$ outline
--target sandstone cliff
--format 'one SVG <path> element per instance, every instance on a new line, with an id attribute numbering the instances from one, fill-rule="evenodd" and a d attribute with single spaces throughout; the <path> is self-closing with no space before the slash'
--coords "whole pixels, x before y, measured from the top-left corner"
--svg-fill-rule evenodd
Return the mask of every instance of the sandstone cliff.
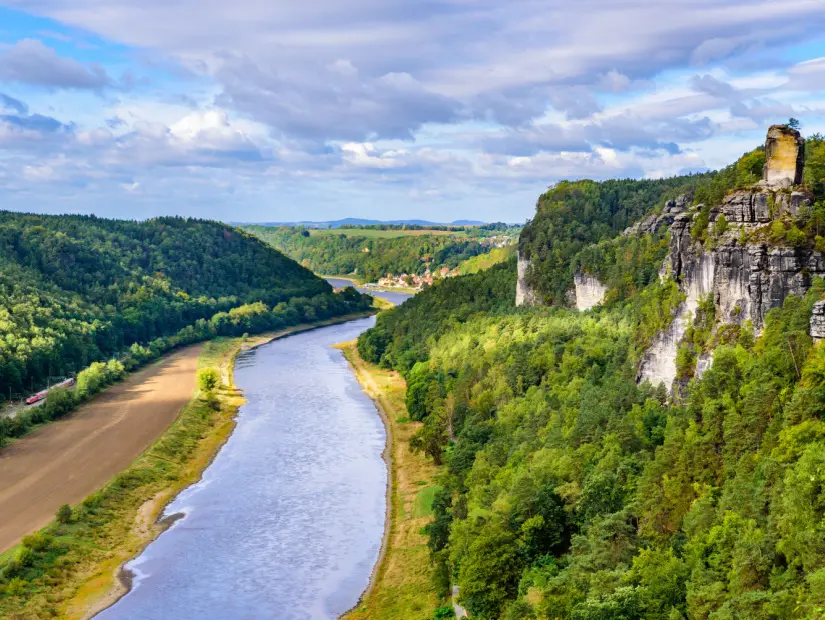
<path id="1" fill-rule="evenodd" d="M 538 304 L 538 296 L 532 289 L 529 284 L 527 278 L 527 273 L 530 267 L 530 261 L 523 256 L 519 249 L 517 261 L 517 278 L 516 301 L 516 306 L 532 306 Z"/>
<path id="2" fill-rule="evenodd" d="M 749 320 L 757 332 L 763 327 L 766 314 L 773 308 L 780 306 L 789 295 L 804 295 L 810 287 L 812 277 L 825 275 L 825 255 L 806 244 L 793 247 L 785 243 L 769 242 L 769 226 L 774 220 L 794 218 L 811 203 L 811 195 L 798 185 L 802 178 L 804 141 L 796 131 L 783 126 L 773 126 L 768 132 L 764 178 L 753 187 L 735 191 L 726 196 L 721 205 L 709 210 L 709 237 L 704 243 L 694 239 L 691 229 L 703 206 L 698 204 L 691 212 L 675 216 L 670 229 L 669 271 L 686 297 L 671 327 L 658 337 L 641 362 L 639 381 L 662 382 L 671 389 L 676 375 L 675 359 L 680 341 L 693 318 L 699 300 L 711 295 L 716 312 L 716 322 L 720 324 L 741 324 Z M 816 313 L 811 325 L 818 337 L 825 337 L 825 303 L 819 317 Z"/>

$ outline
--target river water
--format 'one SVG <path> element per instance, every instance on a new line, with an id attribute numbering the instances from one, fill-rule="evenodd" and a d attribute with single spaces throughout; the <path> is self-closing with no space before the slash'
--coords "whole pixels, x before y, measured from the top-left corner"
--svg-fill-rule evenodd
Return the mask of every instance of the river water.
<path id="1" fill-rule="evenodd" d="M 131 592 L 95 618 L 102 620 L 323 620 L 335 618 L 355 605 L 366 586 L 380 549 L 386 508 L 387 469 L 381 455 L 386 441 L 385 431 L 373 402 L 363 393 L 341 352 L 330 345 L 354 339 L 374 323 L 374 316 L 290 336 L 238 355 L 234 378 L 248 400 L 239 411 L 236 429 L 198 483 L 184 491 L 165 512 L 184 515 L 126 567 L 135 575 Z"/>
<path id="2" fill-rule="evenodd" d="M 361 292 L 386 299 L 394 304 L 399 305 L 412 296 L 408 294 L 400 292 L 377 290 L 358 286 L 354 287 Z M 333 287 L 338 288 L 353 286 L 353 283 L 348 280 L 337 278 L 325 278 Z"/>

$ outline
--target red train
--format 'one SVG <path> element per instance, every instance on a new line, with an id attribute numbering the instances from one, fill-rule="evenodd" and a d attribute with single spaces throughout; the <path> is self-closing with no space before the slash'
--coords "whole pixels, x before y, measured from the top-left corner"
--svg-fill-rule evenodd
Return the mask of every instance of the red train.
<path id="1" fill-rule="evenodd" d="M 70 387 L 75 384 L 75 378 L 70 378 L 56 384 L 50 388 L 36 393 L 25 400 L 25 405 L 31 405 L 35 403 L 39 402 L 45 399 L 48 393 L 51 389 L 62 387 Z"/>

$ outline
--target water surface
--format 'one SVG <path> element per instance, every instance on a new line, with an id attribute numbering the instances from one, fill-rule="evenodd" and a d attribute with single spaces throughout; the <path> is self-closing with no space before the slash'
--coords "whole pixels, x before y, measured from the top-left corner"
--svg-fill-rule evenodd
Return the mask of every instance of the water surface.
<path id="1" fill-rule="evenodd" d="M 406 293 L 391 291 L 379 290 L 357 286 L 355 287 L 359 292 L 369 294 L 376 297 L 380 297 L 389 301 L 396 305 L 400 305 L 413 296 Z M 326 281 L 336 288 L 340 288 L 354 285 L 348 280 L 337 278 L 326 278 Z"/>
<path id="2" fill-rule="evenodd" d="M 340 351 L 329 346 L 352 339 L 374 323 L 374 316 L 287 337 L 238 356 L 234 379 L 249 401 L 239 410 L 237 428 L 199 483 L 183 492 L 166 511 L 186 514 L 127 566 L 135 573 L 133 591 L 96 618 L 104 620 L 238 620 L 245 619 L 311 620 L 332 619 L 355 605 L 367 584 L 379 551 L 384 525 L 387 472 L 382 456 L 386 433 L 373 403 L 361 390 Z"/>

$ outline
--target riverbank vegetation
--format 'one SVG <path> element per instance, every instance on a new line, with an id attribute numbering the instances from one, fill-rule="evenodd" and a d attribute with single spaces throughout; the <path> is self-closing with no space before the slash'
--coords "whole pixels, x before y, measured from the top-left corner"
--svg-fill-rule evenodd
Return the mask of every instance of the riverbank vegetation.
<path id="1" fill-rule="evenodd" d="M 363 282 L 374 282 L 389 273 L 394 275 L 407 274 L 423 275 L 428 267 L 433 272 L 442 268 L 454 269 L 468 259 L 489 253 L 495 247 L 489 238 L 498 235 L 497 240 L 502 242 L 508 235 L 514 241 L 519 229 L 487 227 L 469 228 L 465 231 L 397 230 L 365 229 L 336 229 L 311 230 L 301 227 L 277 227 L 250 225 L 244 228 L 316 273 L 331 275 L 351 275 Z"/>
<path id="2" fill-rule="evenodd" d="M 134 343 L 145 344 L 174 334 L 190 325 L 249 303 L 261 302 L 272 308 L 293 298 L 312 298 L 332 292 L 328 284 L 266 244 L 239 229 L 216 222 L 174 217 L 159 218 L 140 222 L 101 219 L 93 216 L 54 216 L 0 212 L 0 354 L 0 402 L 37 391 L 56 378 L 77 373 L 94 362 L 120 356 Z"/>
<path id="3" fill-rule="evenodd" d="M 142 346 L 134 342 L 122 358 L 92 364 L 78 374 L 76 388 L 72 390 L 60 388 L 50 391 L 44 404 L 24 411 L 13 417 L 0 418 L 0 447 L 9 441 L 22 436 L 38 426 L 63 417 L 98 393 L 130 372 L 178 347 L 223 336 L 234 336 L 276 331 L 290 326 L 368 311 L 372 308 L 372 297 L 358 293 L 354 288 L 347 288 L 337 294 L 327 293 L 310 298 L 294 298 L 271 307 L 261 302 L 243 305 L 214 315 L 209 320 L 200 319 L 169 336 L 156 338 Z"/>
<path id="4" fill-rule="evenodd" d="M 410 442 L 421 424 L 410 420 L 405 407 L 405 383 L 398 373 L 364 362 L 358 354 L 355 342 L 340 345 L 360 383 L 381 410 L 387 426 L 389 446 L 391 486 L 389 501 L 389 530 L 379 563 L 375 570 L 369 590 L 354 609 L 343 617 L 347 620 L 430 620 L 439 604 L 439 597 L 433 584 L 425 528 L 433 514 L 433 500 L 440 488 L 436 483 L 437 469 L 424 455 L 410 451 Z"/>

